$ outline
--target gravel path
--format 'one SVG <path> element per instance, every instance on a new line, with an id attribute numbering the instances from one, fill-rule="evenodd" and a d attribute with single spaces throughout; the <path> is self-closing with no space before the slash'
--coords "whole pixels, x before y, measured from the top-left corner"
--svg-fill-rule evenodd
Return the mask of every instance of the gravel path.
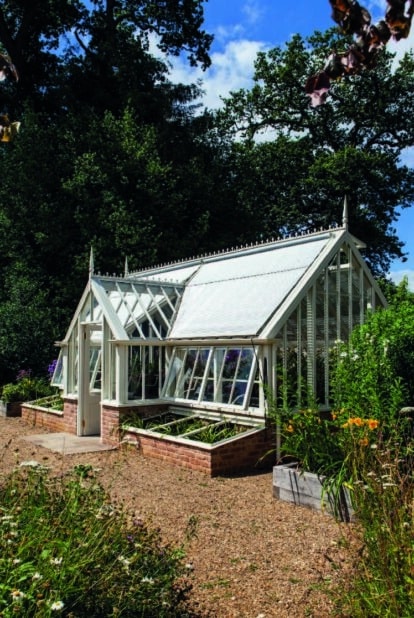
<path id="1" fill-rule="evenodd" d="M 330 585 L 340 585 L 352 576 L 351 552 L 345 548 L 353 541 L 354 532 L 353 526 L 337 523 L 329 516 L 277 501 L 272 495 L 272 472 L 236 477 L 210 478 L 201 473 L 175 467 L 143 457 L 132 447 L 127 445 L 114 451 L 71 455 L 61 455 L 21 439 L 25 435 L 43 433 L 39 428 L 32 427 L 21 420 L 0 418 L 0 478 L 21 461 L 35 459 L 59 472 L 81 463 L 100 468 L 99 479 L 107 487 L 113 498 L 134 509 L 137 515 L 152 525 L 160 528 L 165 541 L 177 545 L 185 542 L 189 525 L 196 533 L 187 545 L 187 562 L 192 563 L 194 576 L 192 601 L 201 618 L 326 618 L 333 615 L 333 607 L 326 588 Z"/>

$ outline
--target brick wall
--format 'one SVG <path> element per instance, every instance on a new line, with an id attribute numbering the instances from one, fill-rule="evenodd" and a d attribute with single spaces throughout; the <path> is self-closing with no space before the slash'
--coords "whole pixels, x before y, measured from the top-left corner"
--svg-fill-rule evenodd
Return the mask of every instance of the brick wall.
<path id="1" fill-rule="evenodd" d="M 53 432 L 65 432 L 73 434 L 77 434 L 76 425 L 77 402 L 72 400 L 64 402 L 64 411 L 49 410 L 29 404 L 22 404 L 21 414 L 24 421 L 37 427 L 43 427 Z"/>
<path id="2" fill-rule="evenodd" d="M 144 456 L 159 459 L 173 465 L 203 472 L 211 476 L 227 475 L 240 472 L 246 472 L 271 467 L 274 463 L 274 455 L 270 454 L 261 461 L 262 457 L 274 448 L 275 441 L 273 432 L 269 429 L 261 429 L 252 434 L 235 438 L 222 445 L 213 446 L 205 445 L 197 445 L 193 443 L 183 444 L 181 440 L 167 437 L 159 438 L 142 433 L 138 431 L 125 434 L 125 439 L 132 443 L 136 443 L 137 447 Z"/>
<path id="3" fill-rule="evenodd" d="M 144 456 L 161 460 L 173 465 L 203 472 L 211 476 L 227 475 L 242 472 L 249 472 L 263 468 L 270 468 L 274 463 L 275 456 L 273 451 L 275 443 L 274 432 L 269 429 L 260 429 L 247 435 L 240 435 L 220 445 L 195 444 L 194 442 L 184 443 L 182 439 L 176 439 L 168 437 L 158 438 L 138 431 L 128 432 L 121 436 L 120 428 L 127 415 L 133 413 L 145 418 L 162 412 L 168 409 L 168 404 L 122 408 L 102 404 L 101 413 L 101 441 L 105 444 L 117 446 L 121 438 L 135 443 Z M 63 412 L 47 410 L 30 405 L 22 405 L 22 419 L 38 427 L 43 427 L 53 432 L 66 432 L 76 435 L 77 431 L 76 425 L 77 401 L 66 400 Z"/>
<path id="4" fill-rule="evenodd" d="M 143 418 L 145 418 L 162 412 L 168 408 L 168 404 L 162 405 L 158 404 L 133 407 L 126 407 L 120 408 L 106 404 L 103 404 L 101 410 L 101 439 L 104 444 L 114 445 L 118 445 L 121 438 L 121 425 L 128 416 L 132 414 L 138 415 Z"/>

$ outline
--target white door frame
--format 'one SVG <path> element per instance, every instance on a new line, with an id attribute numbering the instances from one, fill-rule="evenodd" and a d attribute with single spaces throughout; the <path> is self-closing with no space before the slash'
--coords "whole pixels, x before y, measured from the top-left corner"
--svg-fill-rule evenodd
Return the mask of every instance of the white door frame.
<path id="1" fill-rule="evenodd" d="M 93 389 L 94 376 L 91 376 L 90 358 L 92 348 L 91 343 L 91 339 L 94 332 L 102 331 L 102 324 L 92 323 L 79 323 L 79 348 L 78 377 L 78 395 L 77 436 L 101 435 L 101 389 Z M 99 354 L 102 354 L 102 344 L 99 349 Z"/>

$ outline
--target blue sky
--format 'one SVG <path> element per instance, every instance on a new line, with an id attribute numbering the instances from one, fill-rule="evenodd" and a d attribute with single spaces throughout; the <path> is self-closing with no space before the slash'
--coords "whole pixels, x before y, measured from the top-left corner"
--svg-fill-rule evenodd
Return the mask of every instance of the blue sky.
<path id="1" fill-rule="evenodd" d="M 228 95 L 229 91 L 250 87 L 253 73 L 253 63 L 258 51 L 264 51 L 278 45 L 283 45 L 297 31 L 305 37 L 318 29 L 322 31 L 335 25 L 331 18 L 331 7 L 328 0 L 208 0 L 204 6 L 205 22 L 204 26 L 206 31 L 214 35 L 215 39 L 211 50 L 212 66 L 204 73 L 198 69 L 192 69 L 181 58 L 173 63 L 173 78 L 185 83 L 192 82 L 201 79 L 205 94 L 203 101 L 208 108 L 217 108 L 221 103 L 221 97 Z M 397 281 L 405 275 L 409 276 L 410 286 L 414 289 L 414 207 L 404 210 L 395 226 L 399 237 L 405 244 L 405 248 L 408 253 L 408 262 L 397 261 L 392 266 L 392 276 Z M 385 15 L 386 0 L 359 0 L 361 5 L 370 10 L 374 24 Z M 387 46 L 401 56 L 407 48 L 414 48 L 414 25 L 408 39 Z M 414 165 L 414 148 L 405 155 L 405 163 Z"/>

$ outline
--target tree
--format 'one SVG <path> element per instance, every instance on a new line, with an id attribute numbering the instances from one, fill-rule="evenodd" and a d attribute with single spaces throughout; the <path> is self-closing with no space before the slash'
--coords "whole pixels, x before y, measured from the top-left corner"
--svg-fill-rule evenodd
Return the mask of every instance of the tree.
<path id="1" fill-rule="evenodd" d="M 323 34 L 318 33 L 306 40 L 297 35 L 284 48 L 278 47 L 267 53 L 259 52 L 255 66 L 254 85 L 251 90 L 241 90 L 232 94 L 216 118 L 222 130 L 239 139 L 233 149 L 235 168 L 243 173 L 236 173 L 233 184 L 235 199 L 243 199 L 247 210 L 255 215 L 257 224 L 250 228 L 256 236 L 260 228 L 267 236 L 341 223 L 343 198 L 348 197 L 350 231 L 367 244 L 367 259 L 375 273 L 387 273 L 392 259 L 404 257 L 402 244 L 398 239 L 393 225 L 398 216 L 397 209 L 410 206 L 414 198 L 414 171 L 401 163 L 402 152 L 414 144 L 414 57 L 408 53 L 396 69 L 392 69 L 393 56 L 385 51 L 381 52 L 377 65 L 359 75 L 349 76 L 333 84 L 327 101 L 322 107 L 312 108 L 304 89 L 307 77 L 320 69 L 331 49 L 346 48 L 350 41 L 334 29 Z"/>
<path id="2" fill-rule="evenodd" d="M 164 63 L 156 60 L 148 53 L 150 34 L 157 37 L 158 45 L 165 54 L 177 55 L 185 51 L 191 64 L 201 64 L 205 69 L 210 63 L 208 52 L 212 37 L 202 30 L 203 16 L 203 0 L 170 0 L 166 2 L 151 0 L 93 0 L 87 3 L 79 0 L 37 0 L 33 3 L 22 0 L 2 0 L 0 4 L 0 42 L 17 67 L 20 78 L 15 96 L 7 103 L 19 109 L 28 99 L 35 103 L 37 111 L 47 109 L 58 113 L 79 94 L 95 95 L 95 102 L 111 106 L 112 96 L 119 102 L 118 87 L 124 96 L 138 86 L 143 91 L 154 84 L 154 79 L 161 79 L 166 70 Z M 76 103 L 85 103 L 87 96 L 82 96 Z"/>
<path id="3" fill-rule="evenodd" d="M 182 255 L 187 232 L 193 248 L 197 246 L 197 230 L 207 228 L 201 206 L 210 196 L 201 190 L 203 154 L 210 151 L 203 141 L 203 122 L 195 121 L 192 103 L 198 93 L 198 86 L 174 85 L 168 81 L 168 64 L 149 53 L 149 36 L 156 36 L 159 47 L 167 54 L 187 53 L 190 63 L 208 66 L 211 37 L 202 30 L 202 0 L 173 0 L 166 2 L 147 0 L 93 0 L 87 3 L 76 0 L 40 0 L 30 3 L 20 0 L 0 1 L 0 43 L 16 65 L 20 78 L 17 84 L 2 84 L 2 110 L 23 122 L 17 139 L 9 144 L 0 144 L 0 159 L 7 172 L 0 189 L 0 316 L 10 316 L 1 323 L 0 369 L 13 369 L 24 363 L 37 370 L 49 363 L 51 350 L 41 351 L 44 341 L 50 343 L 63 334 L 87 278 L 89 248 L 94 245 L 98 269 L 119 273 L 127 255 L 131 269 Z M 41 330 L 31 346 L 25 344 L 31 317 L 22 309 L 26 303 Z M 200 193 L 200 206 L 191 211 L 191 199 Z M 191 139 L 197 134 L 199 147 Z M 26 294 L 34 299 L 30 305 Z M 186 171 L 185 160 L 192 172 Z"/>
<path id="4" fill-rule="evenodd" d="M 33 371 L 34 375 L 46 375 L 47 368 L 56 353 L 53 349 L 53 344 L 58 332 L 48 302 L 48 294 L 45 287 L 41 285 L 41 278 L 37 276 L 35 272 L 28 272 L 25 264 L 16 263 L 8 270 L 6 279 L 3 283 L 4 297 L 0 305 L 0 385 L 14 380 L 19 370 L 24 369 Z"/>

